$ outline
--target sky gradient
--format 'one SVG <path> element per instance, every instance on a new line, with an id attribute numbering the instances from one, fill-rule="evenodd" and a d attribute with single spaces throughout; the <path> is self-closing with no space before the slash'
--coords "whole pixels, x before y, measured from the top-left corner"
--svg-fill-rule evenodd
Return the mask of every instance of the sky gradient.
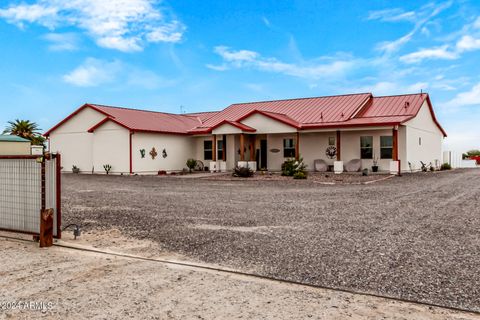
<path id="1" fill-rule="evenodd" d="M 5 0 L 0 2 L 0 74 L 2 103 L 0 117 L 0 128 L 15 118 L 35 120 L 45 131 L 85 102 L 129 107 L 177 113 L 225 109 L 231 103 L 364 92 L 380 95 L 426 92 L 430 94 L 437 116 L 447 132 L 446 149 L 461 151 L 480 147 L 480 45 L 480 2 L 472 0 L 426 2 L 414 1 L 228 1 L 84 0 Z"/>

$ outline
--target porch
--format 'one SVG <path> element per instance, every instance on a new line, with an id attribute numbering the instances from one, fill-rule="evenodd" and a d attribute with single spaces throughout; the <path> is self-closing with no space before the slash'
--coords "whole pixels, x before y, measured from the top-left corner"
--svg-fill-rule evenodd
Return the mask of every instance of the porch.
<path id="1" fill-rule="evenodd" d="M 280 171 L 282 163 L 286 160 L 293 158 L 298 159 L 302 158 L 309 171 L 317 171 L 314 164 L 320 160 L 330 169 L 338 173 L 343 172 L 347 163 L 352 160 L 357 160 L 360 170 L 366 168 L 372 171 L 372 167 L 376 164 L 379 171 L 397 173 L 401 162 L 404 161 L 400 150 L 405 150 L 405 130 L 401 127 L 380 127 L 376 128 L 368 128 L 307 131 L 291 130 L 284 132 L 266 133 L 236 128 L 235 132 L 225 130 L 200 137 L 197 146 L 202 151 L 196 153 L 199 157 L 212 172 L 224 172 L 233 170 L 237 166 L 243 167 L 247 166 L 254 170 Z"/>

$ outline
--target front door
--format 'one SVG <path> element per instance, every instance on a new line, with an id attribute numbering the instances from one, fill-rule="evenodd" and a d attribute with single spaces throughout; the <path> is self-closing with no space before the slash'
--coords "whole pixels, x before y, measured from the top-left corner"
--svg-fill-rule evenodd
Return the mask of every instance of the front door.
<path id="1" fill-rule="evenodd" d="M 268 154 L 267 145 L 267 141 L 266 139 L 262 139 L 261 141 L 260 139 L 260 154 L 259 169 L 267 169 L 267 152 Z"/>

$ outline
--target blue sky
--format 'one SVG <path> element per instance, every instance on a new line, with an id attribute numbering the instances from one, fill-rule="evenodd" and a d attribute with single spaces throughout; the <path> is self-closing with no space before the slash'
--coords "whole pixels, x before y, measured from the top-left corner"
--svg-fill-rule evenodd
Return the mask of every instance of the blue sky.
<path id="1" fill-rule="evenodd" d="M 133 107 L 177 113 L 183 110 L 187 112 L 218 110 L 236 102 L 367 92 L 379 95 L 424 92 L 430 93 L 438 117 L 448 133 L 447 148 L 461 150 L 480 147 L 480 132 L 477 127 L 480 122 L 480 3 L 474 0 L 444 1 L 286 1 L 206 1 L 106 0 L 2 0 L 0 4 L 0 95 L 2 99 L 0 126 L 15 118 L 31 119 L 46 130 L 85 102 Z"/>

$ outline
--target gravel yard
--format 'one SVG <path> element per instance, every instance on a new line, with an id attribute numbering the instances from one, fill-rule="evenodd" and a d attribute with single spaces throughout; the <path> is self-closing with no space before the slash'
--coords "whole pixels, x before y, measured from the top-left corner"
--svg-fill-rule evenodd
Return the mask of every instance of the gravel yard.
<path id="1" fill-rule="evenodd" d="M 410 174 L 367 185 L 323 185 L 310 180 L 302 181 L 219 181 L 150 176 L 114 176 L 64 175 L 63 192 L 64 224 L 75 222 L 85 225 L 84 230 L 120 228 L 127 236 L 156 241 L 165 251 L 184 255 L 190 259 L 310 284 L 371 293 L 473 310 L 480 311 L 480 169 L 447 172 Z"/>

